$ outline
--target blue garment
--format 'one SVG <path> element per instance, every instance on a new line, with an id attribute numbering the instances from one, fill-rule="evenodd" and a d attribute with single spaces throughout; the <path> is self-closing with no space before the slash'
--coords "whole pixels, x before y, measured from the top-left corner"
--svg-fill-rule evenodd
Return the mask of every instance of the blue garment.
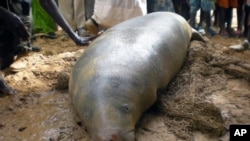
<path id="1" fill-rule="evenodd" d="M 189 1 L 190 7 L 190 11 L 191 13 L 195 13 L 201 8 L 203 11 L 208 12 L 214 9 L 214 0 L 191 0 Z"/>
<path id="2" fill-rule="evenodd" d="M 148 13 L 160 11 L 164 11 L 175 12 L 173 5 L 172 0 L 147 0 L 148 9 Z"/>
<path id="3" fill-rule="evenodd" d="M 23 0 L 24 2 L 31 3 L 31 0 Z"/>
<path id="4" fill-rule="evenodd" d="M 26 2 L 30 4 L 31 2 L 31 0 L 13 0 L 10 2 L 18 3 L 22 2 Z"/>

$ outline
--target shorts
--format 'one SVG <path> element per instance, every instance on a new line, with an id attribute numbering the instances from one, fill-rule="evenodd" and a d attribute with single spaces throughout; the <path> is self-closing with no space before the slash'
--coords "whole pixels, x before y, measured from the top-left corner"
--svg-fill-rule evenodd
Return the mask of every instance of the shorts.
<path id="1" fill-rule="evenodd" d="M 230 8 L 228 7 L 237 8 L 238 6 L 238 0 L 217 0 L 218 7 L 219 6 L 223 8 Z"/>
<path id="2" fill-rule="evenodd" d="M 204 11 L 207 12 L 208 12 L 214 9 L 214 0 L 191 0 L 189 1 L 190 7 L 190 12 L 193 13 L 197 12 L 200 8 Z"/>

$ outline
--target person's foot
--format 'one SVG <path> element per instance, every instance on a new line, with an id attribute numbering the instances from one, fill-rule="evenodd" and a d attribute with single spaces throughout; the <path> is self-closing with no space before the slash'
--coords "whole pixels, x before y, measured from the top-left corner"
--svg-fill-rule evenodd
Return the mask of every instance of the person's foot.
<path id="1" fill-rule="evenodd" d="M 238 37 L 242 36 L 243 32 L 242 34 L 242 30 L 238 29 L 235 33 Z"/>
<path id="2" fill-rule="evenodd" d="M 235 37 L 236 35 L 236 33 L 234 29 L 232 28 L 228 28 L 227 30 L 228 34 L 232 37 Z"/>
<path id="3" fill-rule="evenodd" d="M 248 30 L 246 29 L 244 29 L 243 34 L 242 33 L 243 37 L 247 37 Z"/>
<path id="4" fill-rule="evenodd" d="M 99 29 L 98 24 L 92 19 L 90 19 L 86 21 L 84 26 L 86 30 L 93 34 L 97 34 L 99 31 Z"/>
<path id="5" fill-rule="evenodd" d="M 217 34 L 216 30 L 211 27 L 207 29 L 206 30 L 206 35 L 209 36 L 215 36 Z"/>
<path id="6" fill-rule="evenodd" d="M 220 29 L 219 34 L 220 35 L 223 37 L 229 37 L 229 33 L 224 29 Z"/>
<path id="7" fill-rule="evenodd" d="M 197 29 L 198 32 L 203 35 L 206 33 L 203 27 L 199 26 Z"/>
<path id="8" fill-rule="evenodd" d="M 82 37 L 86 37 L 90 36 L 90 34 L 83 26 L 82 28 L 78 28 L 77 31 L 78 35 Z"/>
<path id="9" fill-rule="evenodd" d="M 54 33 L 56 32 L 49 32 L 47 38 L 54 39 L 58 38 L 56 37 L 58 36 Z"/>
<path id="10" fill-rule="evenodd" d="M 33 52 L 39 52 L 41 50 L 40 47 L 34 46 L 32 43 L 28 42 L 21 42 L 18 46 L 18 50 L 17 51 L 21 53 L 19 54 L 23 53 L 27 53 L 32 51 Z"/>

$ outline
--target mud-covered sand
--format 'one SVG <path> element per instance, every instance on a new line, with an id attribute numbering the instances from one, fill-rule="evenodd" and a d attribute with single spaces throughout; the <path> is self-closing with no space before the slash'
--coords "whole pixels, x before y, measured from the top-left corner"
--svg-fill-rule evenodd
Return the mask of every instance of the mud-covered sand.
<path id="1" fill-rule="evenodd" d="M 238 52 L 229 49 L 228 46 L 238 43 L 244 39 L 234 38 L 224 38 L 219 36 L 215 36 L 206 44 L 194 41 L 189 49 L 187 58 L 181 70 L 176 77 L 165 90 L 159 91 L 159 98 L 154 107 L 144 114 L 137 126 L 136 137 L 139 141 L 184 141 L 188 140 L 201 141 L 216 141 L 220 140 L 225 141 L 229 141 L 229 124 L 250 124 L 250 50 Z M 57 31 L 58 39 L 53 39 L 37 38 L 33 43 L 42 48 L 42 51 L 37 53 L 30 53 L 29 56 L 22 58 L 14 64 L 15 70 L 8 69 L 4 71 L 4 76 L 10 85 L 17 90 L 18 94 L 13 96 L 7 95 L 1 95 L 0 100 L 0 140 L 5 141 L 75 141 L 79 140 L 84 141 L 89 141 L 88 136 L 80 120 L 73 109 L 70 96 L 67 89 L 67 83 L 71 69 L 77 59 L 87 47 L 78 47 L 66 36 L 61 31 Z"/>

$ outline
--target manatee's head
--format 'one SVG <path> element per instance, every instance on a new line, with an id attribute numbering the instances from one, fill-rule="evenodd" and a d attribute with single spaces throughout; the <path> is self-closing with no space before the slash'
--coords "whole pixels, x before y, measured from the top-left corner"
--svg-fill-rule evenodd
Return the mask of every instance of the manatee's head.
<path id="1" fill-rule="evenodd" d="M 87 128 L 87 130 L 91 137 L 92 141 L 134 141 L 134 133 L 135 125 L 137 121 L 140 116 L 134 108 L 135 108 L 133 104 L 128 103 L 124 103 L 120 100 L 110 97 L 111 98 L 106 98 L 102 97 L 102 98 L 96 101 L 96 103 L 90 104 L 94 106 L 93 108 L 89 108 L 83 115 L 84 124 Z"/>
<path id="2" fill-rule="evenodd" d="M 83 121 L 83 124 L 86 128 L 90 136 L 92 141 L 135 141 L 135 126 L 144 111 L 153 103 L 154 99 L 150 96 L 146 97 L 142 97 L 146 92 L 141 88 L 137 89 L 136 84 L 126 82 L 129 80 L 120 80 L 120 78 L 106 78 L 104 79 L 95 79 L 86 86 L 86 84 L 80 88 L 81 90 L 77 92 L 73 98 L 73 103 L 78 113 Z"/>

